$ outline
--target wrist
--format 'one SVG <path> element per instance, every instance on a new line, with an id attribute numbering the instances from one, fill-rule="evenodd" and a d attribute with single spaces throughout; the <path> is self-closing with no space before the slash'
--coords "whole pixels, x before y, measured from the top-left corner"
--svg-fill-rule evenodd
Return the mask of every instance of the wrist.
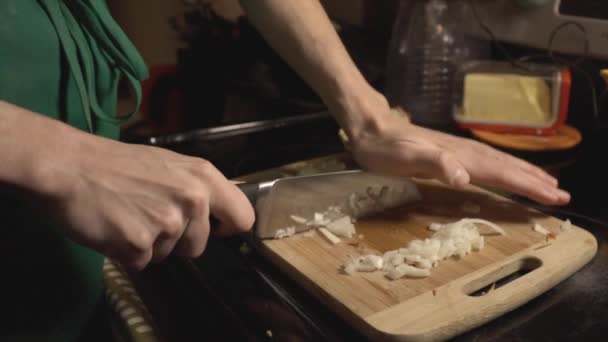
<path id="1" fill-rule="evenodd" d="M 33 153 L 34 157 L 30 164 L 29 179 L 33 191 L 50 198 L 61 198 L 73 188 L 75 181 L 80 169 L 81 156 L 85 155 L 94 156 L 93 152 L 84 152 L 84 147 L 88 145 L 88 140 L 95 137 L 55 120 L 50 120 L 54 122 L 49 123 L 49 132 L 53 132 L 46 142 L 46 146 Z"/>
<path id="2" fill-rule="evenodd" d="M 370 86 L 366 84 L 362 86 L 350 86 L 340 92 L 341 95 L 334 97 L 333 103 L 328 103 L 328 107 L 350 140 L 354 140 L 366 131 L 379 131 L 384 120 L 383 117 L 389 114 L 391 110 L 389 105 L 385 97 Z"/>
<path id="3" fill-rule="evenodd" d="M 10 187 L 15 187 L 29 193 L 49 197 L 55 197 L 66 191 L 72 182 L 68 170 L 74 167 L 75 162 L 74 158 L 75 152 L 87 137 L 88 135 L 61 122 L 13 105 L 5 102 L 0 102 L 0 130 L 4 133 L 0 138 L 0 158 L 3 162 L 0 168 L 0 184 L 4 183 Z"/>
<path id="4" fill-rule="evenodd" d="M 38 119 L 36 115 L 24 109 L 0 100 L 0 186 L 4 187 L 33 190 L 38 186 L 37 181 L 38 159 L 34 152 L 40 149 L 32 145 L 40 145 L 40 139 L 35 132 L 30 130 L 31 126 L 36 126 Z"/>

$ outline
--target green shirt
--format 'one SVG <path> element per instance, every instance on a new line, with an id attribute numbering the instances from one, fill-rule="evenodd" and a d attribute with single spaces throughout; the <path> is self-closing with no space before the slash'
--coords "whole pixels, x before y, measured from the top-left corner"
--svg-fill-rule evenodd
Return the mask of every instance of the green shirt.
<path id="1" fill-rule="evenodd" d="M 83 130 L 115 139 L 119 137 L 119 124 L 127 117 L 117 118 L 115 113 L 118 82 L 122 77 L 130 82 L 139 101 L 141 91 L 138 82 L 148 75 L 142 59 L 109 14 L 104 0 L 1 0 L 0 5 L 0 99 L 66 122 Z M 27 202 L 0 195 L 0 214 L 2 218 L 0 245 L 0 264 L 3 274 L 0 284 L 0 341 L 69 341 L 76 339 L 90 317 L 102 293 L 102 256 L 67 239 L 61 230 L 45 222 L 45 218 L 28 207 Z"/>

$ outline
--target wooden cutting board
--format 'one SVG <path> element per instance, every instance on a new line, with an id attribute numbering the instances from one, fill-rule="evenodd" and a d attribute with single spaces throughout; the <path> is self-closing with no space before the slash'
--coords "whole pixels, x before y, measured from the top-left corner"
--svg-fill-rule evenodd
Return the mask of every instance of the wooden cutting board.
<path id="1" fill-rule="evenodd" d="M 562 221 L 517 204 L 497 195 L 472 187 L 467 190 L 457 191 L 434 182 L 418 182 L 422 200 L 356 223 L 358 237 L 333 246 L 319 234 L 300 234 L 283 240 L 264 240 L 260 249 L 272 260 L 305 288 L 358 329 L 374 340 L 425 341 L 446 339 L 480 325 L 525 303 L 554 286 L 578 270 L 593 258 L 597 249 L 597 242 L 591 234 L 577 226 L 563 232 L 560 227 Z M 502 226 L 507 232 L 507 236 L 486 236 L 486 247 L 459 260 L 445 260 L 433 269 L 430 278 L 389 280 L 381 272 L 346 275 L 341 270 L 344 261 L 350 256 L 386 251 L 406 246 L 410 240 L 428 237 L 433 233 L 426 228 L 432 222 L 451 222 L 466 217 L 477 217 L 489 220 Z M 556 239 L 550 239 L 532 229 L 535 222 L 556 234 Z M 526 274 L 501 286 L 501 282 L 489 289 L 492 284 L 518 271 Z M 463 202 L 470 202 L 480 207 L 479 213 L 474 214 L 463 210 Z"/>

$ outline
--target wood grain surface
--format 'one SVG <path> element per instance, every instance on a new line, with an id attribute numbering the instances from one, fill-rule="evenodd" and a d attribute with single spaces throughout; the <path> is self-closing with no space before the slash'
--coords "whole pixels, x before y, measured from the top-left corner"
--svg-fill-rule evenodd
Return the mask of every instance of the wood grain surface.
<path id="1" fill-rule="evenodd" d="M 446 339 L 470 329 L 513 309 L 523 304 L 559 283 L 586 264 L 596 254 L 597 242 L 592 235 L 577 226 L 565 232 L 560 229 L 561 221 L 475 187 L 457 191 L 431 181 L 417 181 L 423 200 L 356 222 L 357 237 L 334 246 L 318 234 L 299 234 L 288 239 L 262 241 L 260 248 L 268 257 L 304 287 L 357 328 L 374 340 L 421 341 Z M 451 222 L 466 217 L 477 217 L 489 220 L 503 227 L 507 232 L 506 236 L 486 236 L 486 247 L 479 252 L 475 252 L 459 260 L 452 259 L 441 262 L 428 278 L 389 280 L 381 272 L 346 275 L 341 270 L 345 260 L 350 256 L 372 253 L 380 253 L 406 246 L 410 240 L 429 237 L 433 233 L 426 228 L 433 222 Z M 481 296 L 471 296 L 470 294 L 512 273 L 525 268 L 528 273 Z M 532 229 L 535 222 L 556 234 L 556 239 L 550 239 Z M 463 209 L 463 202 L 471 202 L 480 206 L 480 213 L 470 214 Z"/>

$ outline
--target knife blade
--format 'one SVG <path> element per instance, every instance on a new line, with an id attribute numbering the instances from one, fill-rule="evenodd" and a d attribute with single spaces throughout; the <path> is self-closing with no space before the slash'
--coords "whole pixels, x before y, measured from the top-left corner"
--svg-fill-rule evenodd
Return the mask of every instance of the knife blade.
<path id="1" fill-rule="evenodd" d="M 237 185 L 245 194 L 251 202 L 256 212 L 256 222 L 253 230 L 256 237 L 260 239 L 274 238 L 278 230 L 293 226 L 297 233 L 312 229 L 312 226 L 294 221 L 293 216 L 300 217 L 311 221 L 316 213 L 325 212 L 330 207 L 339 207 L 344 214 L 353 216 L 353 195 L 366 196 L 379 193 L 387 189 L 393 194 L 398 195 L 384 196 L 383 208 L 394 207 L 419 198 L 419 194 L 415 185 L 409 178 L 385 176 L 360 170 L 353 170 L 320 174 L 309 176 L 288 177 L 260 183 L 242 183 Z"/>

